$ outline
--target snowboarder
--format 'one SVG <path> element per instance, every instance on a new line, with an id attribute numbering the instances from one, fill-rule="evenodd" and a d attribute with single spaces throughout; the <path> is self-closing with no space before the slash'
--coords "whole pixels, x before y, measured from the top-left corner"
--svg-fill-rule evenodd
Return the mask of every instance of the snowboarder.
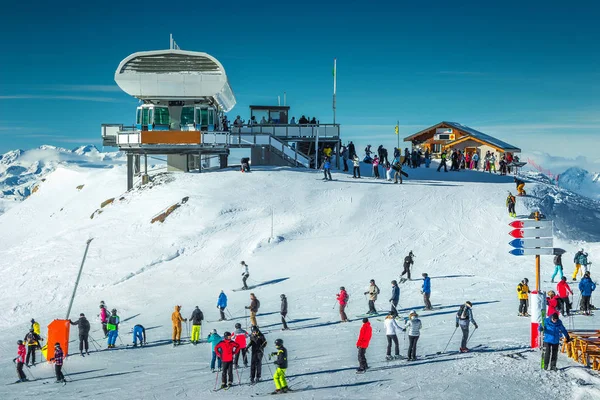
<path id="1" fill-rule="evenodd" d="M 16 366 L 18 377 L 19 378 L 17 382 L 24 382 L 28 380 L 26 376 L 23 371 L 23 366 L 25 362 L 26 351 L 25 346 L 22 340 L 17 340 L 18 348 L 18 356 L 12 360 L 15 364 L 16 362 Z"/>
<path id="2" fill-rule="evenodd" d="M 196 306 L 190 318 L 191 323 L 192 321 L 192 326 L 190 342 L 194 345 L 196 345 L 200 342 L 201 334 L 202 322 L 204 318 L 202 311 Z"/>
<path id="3" fill-rule="evenodd" d="M 394 171 L 394 184 L 397 184 L 399 179 L 401 185 L 403 183 L 402 172 L 402 164 L 401 164 L 398 162 L 397 162 L 391 166 Z"/>
<path id="4" fill-rule="evenodd" d="M 515 207 L 516 203 L 516 199 L 514 195 L 513 196 L 511 192 L 508 192 L 508 195 L 506 201 L 506 205 L 508 209 L 509 215 L 511 217 L 515 218 L 516 216 Z"/>
<path id="5" fill-rule="evenodd" d="M 588 254 L 584 251 L 583 247 L 581 250 L 576 253 L 574 257 L 575 269 L 572 276 L 573 281 L 577 281 L 577 276 L 579 273 L 583 276 L 584 271 L 579 272 L 582 266 L 587 270 L 588 261 L 587 256 L 588 258 Z"/>
<path id="6" fill-rule="evenodd" d="M 35 333 L 33 328 L 30 328 L 29 332 L 24 336 L 24 341 L 27 345 L 27 353 L 25 362 L 27 366 L 31 365 L 35 366 L 36 362 L 36 350 L 39 346 L 39 344 L 42 339 Z M 31 364 L 29 363 L 31 358 Z"/>
<path id="7" fill-rule="evenodd" d="M 332 180 L 331 173 L 331 162 L 330 157 L 325 157 L 321 166 L 321 168 L 324 172 L 324 176 L 323 180 L 325 181 L 329 180 L 330 181 Z"/>
<path id="8" fill-rule="evenodd" d="M 181 344 L 181 335 L 182 327 L 181 322 L 187 322 L 187 319 L 182 318 L 180 311 L 182 306 L 176 305 L 172 314 L 172 340 L 174 346 Z"/>
<path id="9" fill-rule="evenodd" d="M 385 330 L 386 330 L 387 345 L 386 356 L 386 360 L 399 359 L 399 344 L 397 336 L 400 332 L 402 328 L 398 325 L 393 314 L 390 312 L 386 317 L 384 321 Z M 391 353 L 392 341 L 395 346 L 394 352 L 395 356 L 392 358 Z"/>
<path id="10" fill-rule="evenodd" d="M 547 370 L 550 366 L 550 370 L 556 371 L 557 370 L 556 366 L 560 336 L 564 336 L 569 343 L 571 339 L 557 313 L 555 313 L 546 318 L 543 325 L 540 325 L 539 330 L 544 332 L 543 342 L 544 344 L 544 369 Z"/>
<path id="11" fill-rule="evenodd" d="M 55 362 L 55 367 L 56 383 L 65 383 L 65 379 L 62 370 L 63 362 L 64 358 L 64 354 L 60 346 L 60 343 L 56 342 L 54 352 L 54 357 L 49 360 Z"/>
<path id="12" fill-rule="evenodd" d="M 559 307 L 558 298 L 553 290 L 549 290 L 547 293 L 548 297 L 546 299 L 547 307 L 547 311 L 546 315 L 550 316 L 556 313 L 559 313 Z"/>
<path id="13" fill-rule="evenodd" d="M 241 328 L 241 324 L 236 322 L 235 326 L 235 330 L 232 336 L 232 340 L 233 340 L 239 345 L 240 351 L 235 355 L 234 362 L 234 368 L 238 370 L 239 364 L 239 355 L 242 354 L 242 356 L 244 367 L 248 367 L 247 350 L 248 352 L 247 345 L 247 340 L 249 336 L 248 332 Z"/>
<path id="14" fill-rule="evenodd" d="M 283 345 L 283 339 L 276 339 L 274 343 L 277 351 L 270 354 L 268 358 L 276 357 L 274 363 L 277 367 L 273 377 L 276 389 L 273 394 L 285 393 L 289 391 L 286 380 L 285 375 L 286 370 L 288 366 L 287 353 L 287 349 Z"/>
<path id="15" fill-rule="evenodd" d="M 562 257 L 563 256 L 559 254 L 554 257 L 554 263 L 555 267 L 554 272 L 551 278 L 551 282 L 554 283 L 554 279 L 557 274 L 560 274 L 561 281 L 564 275 L 563 272 Z"/>
<path id="16" fill-rule="evenodd" d="M 250 297 L 251 303 L 249 304 L 251 305 L 244 307 L 250 311 L 250 321 L 252 326 L 258 326 L 256 318 L 256 315 L 260 307 L 260 302 L 256 297 L 254 293 L 250 293 Z"/>
<path id="17" fill-rule="evenodd" d="M 141 324 L 136 324 L 133 329 L 132 334 L 133 332 L 133 347 L 137 347 L 137 343 L 139 340 L 140 346 L 142 346 L 147 344 L 145 329 Z"/>
<path id="18" fill-rule="evenodd" d="M 528 311 L 528 295 L 530 292 L 528 285 L 528 279 L 524 278 L 517 286 L 517 290 L 519 302 L 519 316 L 529 316 Z"/>
<path id="19" fill-rule="evenodd" d="M 396 280 L 392 280 L 394 281 L 391 281 L 392 286 L 391 293 L 391 297 L 389 301 L 391 305 L 391 309 L 390 313 L 392 314 L 394 318 L 398 315 L 397 308 L 399 302 L 400 290 L 400 289 Z"/>
<path id="20" fill-rule="evenodd" d="M 418 317 L 418 313 L 414 310 L 410 312 L 408 321 L 406 321 L 405 326 L 402 330 L 406 332 L 408 330 L 409 343 L 408 352 L 408 361 L 416 361 L 416 356 L 417 342 L 420 336 L 420 330 L 422 326 L 421 320 Z"/>
<path id="21" fill-rule="evenodd" d="M 407 280 L 411 280 L 410 268 L 414 263 L 414 257 L 415 257 L 412 251 L 413 250 L 411 250 L 404 260 L 403 271 L 400 276 L 400 283 L 402 283 L 406 281 Z M 402 278 L 406 273 L 407 275 L 407 279 L 403 278 Z"/>
<path id="22" fill-rule="evenodd" d="M 591 306 L 590 302 L 592 293 L 595 289 L 596 285 L 591 279 L 589 271 L 585 273 L 584 277 L 579 284 L 579 289 L 581 293 L 581 308 L 585 315 L 591 315 Z"/>
<path id="23" fill-rule="evenodd" d="M 421 291 L 422 295 L 423 293 L 424 305 L 424 310 L 428 310 L 428 311 L 433 309 L 430 300 L 431 291 L 431 287 L 430 278 L 427 273 L 422 273 L 423 279 L 423 283 Z"/>
<path id="24" fill-rule="evenodd" d="M 340 287 L 340 291 L 336 296 L 336 298 L 339 304 L 339 311 L 341 319 L 341 322 L 349 322 L 346 314 L 345 311 L 349 298 L 349 296 L 346 291 L 344 286 Z"/>
<path id="25" fill-rule="evenodd" d="M 519 196 L 525 196 L 526 194 L 525 189 L 524 191 L 525 183 L 525 182 L 520 179 L 516 177 L 514 177 L 514 181 L 516 185 L 517 191 Z"/>
<path id="26" fill-rule="evenodd" d="M 215 361 L 219 360 L 218 361 L 218 370 L 221 371 L 221 358 L 216 355 L 215 349 L 216 345 L 222 341 L 222 339 L 220 335 L 218 335 L 217 330 L 213 329 L 207 338 L 207 342 L 211 344 L 212 356 L 210 365 L 211 371 L 211 372 L 215 372 Z"/>
<path id="27" fill-rule="evenodd" d="M 240 350 L 239 345 L 231 339 L 231 332 L 224 332 L 223 340 L 215 346 L 215 352 L 222 362 L 222 383 L 221 388 L 231 387 L 233 383 L 233 358 Z"/>
<path id="28" fill-rule="evenodd" d="M 227 306 L 227 296 L 225 295 L 223 290 L 221 290 L 217 303 L 217 309 L 218 307 L 220 313 L 220 317 L 219 321 L 223 321 L 226 320 L 225 314 L 224 312 Z"/>
<path id="29" fill-rule="evenodd" d="M 100 306 L 100 311 L 99 316 L 101 321 L 103 333 L 104 333 L 104 338 L 108 338 L 108 333 L 107 324 L 109 316 L 106 306 L 103 301 L 101 301 Z"/>
<path id="30" fill-rule="evenodd" d="M 353 178 L 361 178 L 360 173 L 360 161 L 357 155 L 355 153 L 353 157 L 352 156 L 353 168 Z"/>
<path id="31" fill-rule="evenodd" d="M 370 285 L 368 289 L 364 294 L 369 296 L 368 304 L 369 308 L 367 315 L 377 314 L 377 311 L 375 307 L 375 301 L 377 300 L 377 296 L 380 292 L 380 290 L 373 279 L 370 280 Z"/>
<path id="32" fill-rule="evenodd" d="M 469 324 L 472 323 L 477 330 L 478 326 L 473 317 L 472 308 L 472 304 L 469 300 L 465 304 L 461 305 L 456 315 L 456 327 L 460 327 L 462 331 L 462 335 L 461 346 L 459 351 L 463 353 L 468 352 L 467 344 L 469 336 Z"/>
<path id="33" fill-rule="evenodd" d="M 282 325 L 283 326 L 282 330 L 289 330 L 289 329 L 286 322 L 287 310 L 288 307 L 287 298 L 284 293 L 280 295 L 281 301 L 281 306 L 280 310 Z"/>
<path id="34" fill-rule="evenodd" d="M 265 336 L 261 333 L 258 327 L 252 327 L 250 338 L 250 342 L 249 346 L 251 351 L 250 378 L 250 383 L 253 384 L 258 383 L 261 379 L 262 365 L 262 361 L 264 354 L 264 348 L 266 347 L 267 343 Z"/>
<path id="35" fill-rule="evenodd" d="M 75 322 L 69 320 L 71 325 L 77 325 L 78 327 L 79 347 L 80 353 L 82 357 L 84 356 L 83 352 L 85 351 L 86 355 L 89 355 L 89 349 L 88 339 L 90 328 L 90 324 L 83 313 L 80 313 L 80 318 Z"/>
<path id="36" fill-rule="evenodd" d="M 108 333 L 108 348 L 115 348 L 116 340 L 118 336 L 118 326 L 120 322 L 120 318 L 117 314 L 117 310 L 113 309 L 111 312 L 111 316 L 108 318 L 106 326 Z"/>
<path id="37" fill-rule="evenodd" d="M 358 356 L 359 368 L 357 369 L 357 373 L 364 373 L 368 368 L 366 357 L 366 351 L 369 345 L 372 335 L 372 328 L 368 319 L 369 318 L 363 318 L 363 323 L 361 327 L 356 345 L 358 350 Z"/>
<path id="38" fill-rule="evenodd" d="M 249 289 L 246 282 L 250 274 L 249 275 L 248 265 L 244 262 L 246 261 L 241 261 L 242 275 L 243 286 L 242 288 L 243 290 L 247 290 Z"/>
<path id="39" fill-rule="evenodd" d="M 559 307 L 561 311 L 562 315 L 569 315 L 570 313 L 571 307 L 569 299 L 569 294 L 573 294 L 571 289 L 567 282 L 567 278 L 565 276 L 561 276 L 561 281 L 557 285 L 557 290 L 559 302 Z"/>

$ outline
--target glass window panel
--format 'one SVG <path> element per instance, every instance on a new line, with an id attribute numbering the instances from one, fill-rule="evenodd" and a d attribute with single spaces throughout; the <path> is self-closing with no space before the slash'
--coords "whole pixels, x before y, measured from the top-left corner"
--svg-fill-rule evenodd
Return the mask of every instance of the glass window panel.
<path id="1" fill-rule="evenodd" d="M 192 107 L 184 107 L 182 108 L 181 117 L 181 125 L 186 125 L 195 123 L 194 122 L 194 108 Z"/>
<path id="2" fill-rule="evenodd" d="M 154 111 L 155 116 L 154 117 L 154 121 L 155 125 L 169 125 L 170 123 L 169 111 L 168 108 L 164 107 L 156 107 Z"/>

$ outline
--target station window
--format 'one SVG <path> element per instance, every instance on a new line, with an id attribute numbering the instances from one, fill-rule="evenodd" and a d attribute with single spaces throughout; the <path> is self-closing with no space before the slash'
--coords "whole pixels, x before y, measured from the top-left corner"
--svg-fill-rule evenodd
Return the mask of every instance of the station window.
<path id="1" fill-rule="evenodd" d="M 136 118 L 136 124 L 141 124 L 142 114 L 142 109 L 137 108 L 139 109 L 137 109 Z"/>
<path id="2" fill-rule="evenodd" d="M 155 110 L 154 121 L 155 125 L 169 125 L 170 123 L 169 111 L 168 108 L 164 107 L 156 107 Z"/>
<path id="3" fill-rule="evenodd" d="M 189 125 L 194 123 L 194 108 L 192 107 L 184 107 L 182 108 L 181 117 L 181 125 Z"/>
<path id="4" fill-rule="evenodd" d="M 214 125 L 214 114 L 215 114 L 214 110 L 210 110 L 210 112 L 208 114 L 208 124 L 210 125 Z"/>
<path id="5" fill-rule="evenodd" d="M 148 125 L 149 123 L 149 114 L 150 110 L 147 108 L 143 108 L 142 111 L 142 125 Z"/>

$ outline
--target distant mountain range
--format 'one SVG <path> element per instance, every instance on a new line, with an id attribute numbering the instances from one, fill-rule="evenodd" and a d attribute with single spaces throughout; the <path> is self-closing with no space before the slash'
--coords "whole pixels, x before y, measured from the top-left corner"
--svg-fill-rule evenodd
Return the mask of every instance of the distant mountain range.
<path id="1" fill-rule="evenodd" d="M 563 188 L 595 200 L 600 200 L 600 173 L 591 173 L 583 168 L 573 167 L 566 170 L 566 171 L 559 175 L 558 182 L 559 187 Z"/>

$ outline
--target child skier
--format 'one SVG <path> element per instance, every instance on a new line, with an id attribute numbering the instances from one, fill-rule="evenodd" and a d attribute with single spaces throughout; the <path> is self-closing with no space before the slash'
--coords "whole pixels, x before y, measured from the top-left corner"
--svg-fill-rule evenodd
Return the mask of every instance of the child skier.
<path id="1" fill-rule="evenodd" d="M 368 368 L 366 357 L 366 351 L 369 345 L 372 335 L 372 328 L 367 317 L 362 319 L 363 324 L 361 327 L 356 345 L 358 350 L 358 355 L 359 367 L 356 372 L 359 373 L 364 373 Z"/>
<path id="2" fill-rule="evenodd" d="M 408 361 L 416 361 L 416 354 L 417 342 L 420 336 L 420 331 L 422 324 L 417 314 L 414 310 L 409 313 L 409 319 L 402 330 L 406 332 L 408 330 L 409 341 L 408 356 Z"/>
<path id="3" fill-rule="evenodd" d="M 273 377 L 276 389 L 272 394 L 276 394 L 285 393 L 289 391 L 289 390 L 285 376 L 285 373 L 288 366 L 287 355 L 287 351 L 283 344 L 283 339 L 275 339 L 275 346 L 277 351 L 270 354 L 268 358 L 276 357 L 274 363 L 277 367 Z"/>
<path id="4" fill-rule="evenodd" d="M 54 353 L 54 357 L 48 361 L 54 361 L 55 367 L 56 383 L 66 383 L 62 370 L 64 355 L 59 343 L 57 342 L 55 345 Z"/>
<path id="5" fill-rule="evenodd" d="M 24 382 L 28 380 L 26 376 L 23 371 L 23 365 L 25 364 L 25 360 L 26 352 L 25 346 L 22 340 L 18 340 L 17 342 L 18 346 L 18 356 L 12 361 L 16 363 L 16 365 L 17 373 L 19 378 L 17 382 Z"/>
<path id="6" fill-rule="evenodd" d="M 235 330 L 231 338 L 239 345 L 240 351 L 235 355 L 234 362 L 234 368 L 238 370 L 239 364 L 239 356 L 241 352 L 243 360 L 244 367 L 248 367 L 247 353 L 248 349 L 247 348 L 247 339 L 249 336 L 248 332 L 242 329 L 240 323 L 235 323 Z"/>

